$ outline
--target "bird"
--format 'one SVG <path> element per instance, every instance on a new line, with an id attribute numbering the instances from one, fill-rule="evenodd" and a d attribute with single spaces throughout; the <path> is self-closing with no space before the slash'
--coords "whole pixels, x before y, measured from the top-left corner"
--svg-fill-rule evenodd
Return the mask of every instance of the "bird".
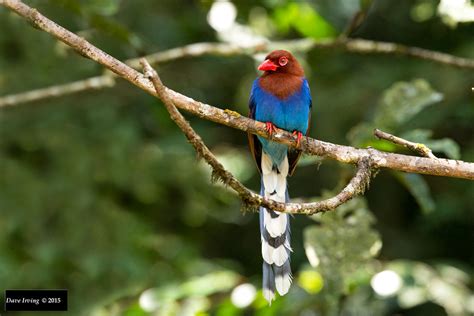
<path id="1" fill-rule="evenodd" d="M 248 138 L 249 147 L 261 175 L 261 184 L 260 195 L 278 202 L 289 202 L 289 198 L 287 186 L 287 177 L 292 175 L 301 155 L 301 151 L 273 141 L 271 139 L 276 127 L 293 133 L 299 147 L 300 141 L 303 135 L 308 135 L 311 118 L 312 99 L 308 82 L 304 75 L 304 70 L 295 57 L 289 52 L 285 50 L 275 50 L 268 54 L 263 62 L 257 68 L 264 73 L 253 82 L 249 102 L 249 117 L 264 123 L 271 140 L 249 133 Z M 261 249 L 263 260 L 262 292 L 264 297 L 270 305 L 275 298 L 275 290 L 282 296 L 288 292 L 292 281 L 292 276 L 290 264 L 290 253 L 293 251 L 290 244 L 290 231 L 289 214 L 283 213 L 260 207 L 259 213 L 261 240 Z"/>

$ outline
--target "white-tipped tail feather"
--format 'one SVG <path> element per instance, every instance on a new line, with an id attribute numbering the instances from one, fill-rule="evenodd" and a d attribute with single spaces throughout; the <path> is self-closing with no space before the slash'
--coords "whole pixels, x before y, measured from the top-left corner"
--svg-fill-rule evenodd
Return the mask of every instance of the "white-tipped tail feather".
<path id="1" fill-rule="evenodd" d="M 272 259 L 273 259 L 273 263 L 278 266 L 282 266 L 285 262 L 289 260 L 289 253 L 283 244 L 278 247 L 274 249 Z"/>
<path id="2" fill-rule="evenodd" d="M 263 267 L 263 293 L 266 300 L 270 303 L 275 297 L 274 291 L 277 290 L 280 295 L 286 294 L 290 287 L 292 279 L 291 275 L 290 258 L 291 247 L 290 246 L 289 218 L 288 214 L 273 211 L 262 208 L 260 210 L 260 221 L 262 249 L 262 256 L 264 260 Z M 289 164 L 286 156 L 278 167 L 274 165 L 270 156 L 262 151 L 261 169 L 262 167 L 262 187 L 261 194 L 278 202 L 287 202 L 287 184 L 286 180 L 289 170 Z"/>
<path id="3" fill-rule="evenodd" d="M 287 222 L 287 218 L 286 214 L 280 214 L 279 212 L 267 211 L 264 214 L 264 222 L 266 230 L 267 230 L 271 237 L 277 237 L 283 234 L 286 230 Z M 267 197 L 272 198 L 272 196 L 266 196 L 268 195 L 264 196 Z M 284 202 L 284 200 L 282 201 L 277 201 L 280 202 Z"/>
<path id="4" fill-rule="evenodd" d="M 262 290 L 264 298 L 268 301 L 271 306 L 271 301 L 275 299 L 275 286 L 274 273 L 272 267 L 268 263 L 264 262 L 263 263 L 263 281 L 264 279 Z"/>
<path id="5" fill-rule="evenodd" d="M 289 166 L 287 157 L 285 157 L 278 167 L 274 166 L 269 155 L 263 152 L 262 153 L 262 161 L 261 165 L 262 169 L 262 176 L 265 196 L 279 202 L 286 202 L 286 193 L 287 187 L 286 178 L 288 174 Z M 265 212 L 264 225 L 271 237 L 277 237 L 281 235 L 286 231 L 287 223 L 287 216 L 283 213 L 281 217 L 279 212 Z"/>
<path id="6" fill-rule="evenodd" d="M 292 279 L 290 264 L 289 260 L 283 265 L 274 267 L 275 279 L 275 285 L 277 290 L 280 295 L 285 295 L 288 291 L 291 285 Z"/>

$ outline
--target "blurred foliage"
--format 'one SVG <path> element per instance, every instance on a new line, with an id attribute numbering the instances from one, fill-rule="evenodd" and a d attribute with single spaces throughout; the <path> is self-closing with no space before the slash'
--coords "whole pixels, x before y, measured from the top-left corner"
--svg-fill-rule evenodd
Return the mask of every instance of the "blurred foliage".
<path id="1" fill-rule="evenodd" d="M 306 228 L 304 233 L 306 254 L 311 264 L 321 271 L 324 281 L 323 291 L 316 297 L 321 300 L 319 313 L 323 315 L 338 315 L 341 308 L 341 298 L 354 292 L 358 286 L 367 283 L 374 271 L 374 258 L 378 253 L 382 245 L 379 235 L 371 227 L 375 219 L 368 209 L 364 198 L 356 198 L 338 208 L 338 212 L 331 212 L 324 214 L 317 214 L 312 217 L 318 224 Z M 322 195 L 325 199 L 333 196 L 333 192 Z"/>
<path id="2" fill-rule="evenodd" d="M 320 38 L 328 38 L 333 37 L 336 33 L 332 26 L 325 21 L 308 3 L 302 3 L 291 2 L 286 5 L 275 9 L 274 13 L 274 17 L 277 27 L 280 32 L 287 33 L 292 26 L 303 36 L 317 39 Z"/>
<path id="3" fill-rule="evenodd" d="M 157 311 L 161 314 L 192 314 L 209 309 L 210 303 L 206 297 L 216 293 L 231 290 L 238 282 L 238 275 L 231 271 L 217 271 L 204 276 L 194 278 L 188 281 L 179 284 L 170 284 L 159 288 L 149 289 L 142 294 L 140 300 L 141 305 L 149 312 Z M 183 304 L 179 304 L 177 301 L 187 297 L 187 301 Z"/>
<path id="4" fill-rule="evenodd" d="M 469 287 L 471 277 L 462 269 L 451 264 L 443 263 L 438 263 L 432 266 L 421 262 L 402 260 L 395 260 L 386 266 L 397 273 L 404 278 L 403 286 L 397 296 L 398 303 L 403 308 L 408 309 L 427 302 L 432 301 L 444 307 L 446 313 L 450 315 L 467 315 L 472 314 L 472 304 L 474 303 L 472 293 Z"/>
<path id="5" fill-rule="evenodd" d="M 330 315 L 468 315 L 474 313 L 473 275 L 474 185 L 468 181 L 380 170 L 364 198 L 358 198 L 330 213 L 309 217 L 295 216 L 292 222 L 292 267 L 296 279 L 290 292 L 268 307 L 262 296 L 260 246 L 257 215 L 240 213 L 240 201 L 220 183 L 211 184 L 209 167 L 197 159 L 194 152 L 158 101 L 119 80 L 114 87 L 0 110 L 0 283 L 5 288 L 69 288 L 69 315 Z M 421 0 L 413 1 L 312 1 L 264 0 L 234 3 L 237 14 L 231 33 L 223 37 L 208 24 L 207 16 L 215 1 L 32 0 L 27 2 L 60 24 L 77 33 L 117 58 L 124 59 L 196 42 L 232 39 L 238 44 L 256 39 L 335 38 L 345 30 L 358 11 L 366 14 L 351 36 L 400 43 L 474 58 L 474 27 L 462 12 L 439 6 L 450 1 Z M 374 127 L 431 147 L 437 156 L 474 161 L 472 72 L 399 56 L 355 55 L 339 49 L 313 50 L 296 55 L 304 65 L 313 96 L 313 122 L 311 135 L 322 140 L 415 155 L 403 148 L 373 137 Z M 100 67 L 0 7 L 0 96 L 95 76 L 104 71 Z M 179 60 L 158 66 L 161 76 L 168 86 L 199 100 L 245 113 L 251 82 L 258 74 L 252 56 L 205 57 Z M 260 181 L 243 133 L 189 116 L 190 121 L 226 167 L 252 188 L 257 190 Z M 295 176 L 290 181 L 290 195 L 315 200 L 329 196 L 348 181 L 353 169 L 315 157 L 303 157 Z M 401 287 L 387 297 L 378 294 L 370 282 L 379 271 L 392 270 L 401 277 Z M 251 284 L 258 291 L 248 297 L 249 305 L 238 307 L 231 294 L 239 283 Z M 445 18 L 456 18 L 456 27 Z"/>
<path id="6" fill-rule="evenodd" d="M 460 158 L 460 152 L 458 144 L 451 139 L 445 138 L 437 140 L 431 139 L 432 130 L 419 129 L 407 130 L 406 123 L 416 119 L 428 107 L 442 100 L 442 94 L 434 90 L 425 80 L 420 79 L 416 79 L 410 82 L 397 82 L 385 91 L 379 104 L 373 111 L 373 117 L 370 122 L 364 122 L 357 125 L 350 130 L 348 137 L 352 145 L 361 147 L 370 146 L 374 148 L 386 151 L 393 152 L 397 150 L 397 146 L 390 142 L 385 140 L 375 140 L 373 134 L 374 129 L 378 128 L 384 131 L 392 133 L 410 141 L 422 144 L 437 152 L 442 152 L 449 158 L 456 159 Z M 430 194 L 429 186 L 421 175 L 417 174 L 409 174 L 392 171 L 392 173 L 407 189 L 413 196 L 419 205 L 422 211 L 429 212 L 435 208 L 434 202 Z"/>
<path id="7" fill-rule="evenodd" d="M 353 128 L 350 132 L 349 137 L 352 144 L 356 146 L 364 146 L 371 145 L 377 149 L 377 142 L 372 143 L 373 135 L 373 130 L 376 128 L 393 133 L 398 133 L 404 130 L 404 124 L 412 119 L 427 107 L 442 100 L 442 95 L 432 89 L 426 81 L 418 79 L 411 82 L 398 82 L 391 86 L 383 95 L 379 105 L 373 111 L 373 118 L 370 123 L 361 123 Z M 382 141 L 378 143 L 383 143 L 386 141 Z M 383 145 L 383 149 L 387 150 Z"/>

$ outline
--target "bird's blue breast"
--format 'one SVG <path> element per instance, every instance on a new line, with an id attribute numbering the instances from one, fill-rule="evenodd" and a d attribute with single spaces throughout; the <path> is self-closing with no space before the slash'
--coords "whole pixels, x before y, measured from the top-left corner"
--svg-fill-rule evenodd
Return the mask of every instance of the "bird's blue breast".
<path id="1" fill-rule="evenodd" d="M 308 122 L 311 100 L 308 84 L 305 78 L 302 82 L 300 89 L 284 99 L 280 99 L 271 93 L 266 91 L 261 88 L 257 78 L 253 85 L 252 97 L 255 105 L 255 119 L 264 122 L 271 122 L 278 127 L 290 131 L 299 131 L 305 134 L 308 127 Z"/>
<path id="2" fill-rule="evenodd" d="M 302 81 L 301 87 L 287 98 L 281 99 L 269 92 L 261 88 L 259 84 L 259 79 L 255 80 L 252 88 L 251 103 L 253 102 L 255 119 L 264 122 L 271 122 L 277 127 L 291 132 L 298 131 L 305 134 L 308 128 L 308 121 L 311 105 L 311 99 L 309 86 L 305 78 Z M 271 156 L 275 164 L 279 165 L 287 153 L 288 146 L 269 141 L 263 137 L 258 137 L 262 144 L 263 150 Z"/>

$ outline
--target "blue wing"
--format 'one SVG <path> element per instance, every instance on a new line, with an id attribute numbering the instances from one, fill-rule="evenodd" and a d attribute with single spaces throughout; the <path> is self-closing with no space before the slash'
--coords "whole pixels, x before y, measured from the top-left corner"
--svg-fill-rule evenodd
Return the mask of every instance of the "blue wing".
<path id="1" fill-rule="evenodd" d="M 248 134 L 248 141 L 250 150 L 258 168 L 261 174 L 261 167 L 260 162 L 261 160 L 262 146 L 256 135 L 249 133 Z M 255 119 L 255 115 L 256 105 L 254 95 L 255 95 L 254 90 L 256 88 L 257 80 L 259 79 L 255 80 L 253 84 L 249 101 L 249 117 L 253 119 Z"/>
<path id="2" fill-rule="evenodd" d="M 303 94 L 305 94 L 305 98 L 308 100 L 309 104 L 308 103 L 309 109 L 307 123 L 307 128 L 305 132 L 305 136 L 309 136 L 311 125 L 311 118 L 312 100 L 309 85 L 306 79 L 304 79 L 302 90 Z M 290 177 L 292 175 L 301 156 L 302 152 L 299 150 L 291 148 L 288 153 L 289 167 L 289 173 Z"/>
<path id="3" fill-rule="evenodd" d="M 306 79 L 303 80 L 300 90 L 283 100 L 260 88 L 258 81 L 260 79 L 256 79 L 253 84 L 249 102 L 249 117 L 264 122 L 271 122 L 278 127 L 291 131 L 299 131 L 307 135 L 309 134 L 311 116 L 310 113 L 312 107 L 312 103 L 309 85 Z M 292 174 L 301 155 L 301 151 L 293 149 L 288 150 L 287 146 L 271 142 L 266 139 L 249 134 L 249 146 L 260 171 L 261 152 L 263 147 L 275 159 L 276 165 L 283 159 L 284 155 L 288 155 L 290 168 L 289 174 Z"/>

